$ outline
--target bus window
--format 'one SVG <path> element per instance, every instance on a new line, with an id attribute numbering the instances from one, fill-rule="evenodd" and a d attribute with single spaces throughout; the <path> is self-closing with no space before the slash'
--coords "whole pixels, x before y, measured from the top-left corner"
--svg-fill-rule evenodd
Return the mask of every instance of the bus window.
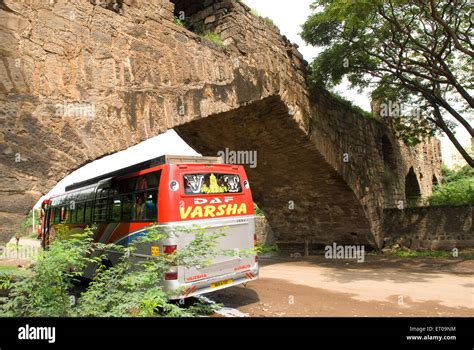
<path id="1" fill-rule="evenodd" d="M 88 201 L 89 202 L 84 203 L 85 208 L 84 213 L 84 222 L 86 223 L 90 223 L 91 221 L 91 220 L 92 202 Z"/>
<path id="2" fill-rule="evenodd" d="M 84 203 L 79 203 L 76 205 L 77 217 L 77 223 L 83 223 L 84 221 Z"/>
<path id="3" fill-rule="evenodd" d="M 63 221 L 66 223 L 70 223 L 71 213 L 71 209 L 67 207 L 65 207 L 64 210 L 64 217 Z"/>
<path id="4" fill-rule="evenodd" d="M 143 220 L 144 220 L 145 208 L 145 204 L 146 192 L 141 192 L 143 193 L 139 193 L 135 194 L 135 205 L 134 207 L 135 211 L 134 220 L 138 221 Z"/>
<path id="5" fill-rule="evenodd" d="M 129 222 L 133 220 L 133 194 L 130 194 L 122 196 L 122 208 L 121 213 L 122 211 L 122 221 L 127 222 Z"/>
<path id="6" fill-rule="evenodd" d="M 70 209 L 69 212 L 69 222 L 72 223 L 76 223 L 77 207 L 74 207 L 74 209 Z"/>
<path id="7" fill-rule="evenodd" d="M 121 202 L 122 204 L 120 197 L 115 197 L 113 200 L 112 210 L 111 219 L 112 222 L 120 222 L 121 218 L 121 209 L 122 207 Z"/>
<path id="8" fill-rule="evenodd" d="M 194 194 L 207 194 L 230 193 L 238 193 L 242 192 L 242 189 L 239 175 L 233 174 L 206 173 L 208 174 L 188 174 L 183 176 L 184 188 L 184 193 L 189 195 Z"/>
<path id="9" fill-rule="evenodd" d="M 156 188 L 158 187 L 159 179 L 160 174 L 161 176 L 161 171 L 153 173 L 152 173 L 145 175 L 146 181 L 149 189 L 150 188 Z"/>
<path id="10" fill-rule="evenodd" d="M 123 192 L 125 193 L 129 192 L 133 192 L 135 190 L 136 186 L 137 178 L 135 177 L 130 179 L 129 179 L 124 182 L 125 184 L 125 186 L 123 188 Z"/>
<path id="11" fill-rule="evenodd" d="M 61 219 L 60 212 L 61 214 L 61 209 L 59 207 L 55 207 L 57 208 L 54 208 L 54 212 L 55 214 L 54 219 L 54 223 L 56 224 L 60 223 Z"/>
<path id="12" fill-rule="evenodd" d="M 157 220 L 157 192 L 155 191 L 151 191 L 146 193 L 145 206 L 145 210 L 144 219 L 149 220 Z"/>

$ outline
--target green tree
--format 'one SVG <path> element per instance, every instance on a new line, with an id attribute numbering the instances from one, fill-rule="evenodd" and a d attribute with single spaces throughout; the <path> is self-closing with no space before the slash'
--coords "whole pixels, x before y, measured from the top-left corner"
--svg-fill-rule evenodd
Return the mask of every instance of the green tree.
<path id="1" fill-rule="evenodd" d="M 336 85 L 346 76 L 352 85 L 361 88 L 374 87 L 372 97 L 378 101 L 392 101 L 416 107 L 416 113 L 410 113 L 400 118 L 392 118 L 400 135 L 410 141 L 418 141 L 424 136 L 443 131 L 470 166 L 474 166 L 474 160 L 461 145 L 455 136 L 454 127 L 460 124 L 474 137 L 474 132 L 470 122 L 473 117 L 474 99 L 472 93 L 474 89 L 474 76 L 472 72 L 472 61 L 474 57 L 472 6 L 470 0 L 376 0 L 358 1 L 336 0 L 316 0 L 312 6 L 314 12 L 303 25 L 302 38 L 310 44 L 325 48 L 311 64 L 310 79 L 317 85 L 328 87 Z"/>

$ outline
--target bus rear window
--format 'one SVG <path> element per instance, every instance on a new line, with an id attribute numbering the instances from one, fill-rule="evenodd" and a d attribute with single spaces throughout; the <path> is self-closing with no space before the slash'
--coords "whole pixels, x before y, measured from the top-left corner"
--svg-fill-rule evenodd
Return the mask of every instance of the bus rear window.
<path id="1" fill-rule="evenodd" d="M 211 173 L 206 173 L 204 174 L 187 174 L 183 176 L 184 189 L 184 193 L 188 195 L 199 194 L 207 194 L 230 193 L 238 193 L 242 192 L 242 188 L 239 175 L 233 174 Z"/>

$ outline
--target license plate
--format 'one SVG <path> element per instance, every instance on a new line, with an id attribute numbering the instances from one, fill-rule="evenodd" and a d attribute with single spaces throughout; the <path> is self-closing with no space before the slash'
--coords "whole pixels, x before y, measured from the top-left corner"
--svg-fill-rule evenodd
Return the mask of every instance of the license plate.
<path id="1" fill-rule="evenodd" d="M 212 283 L 211 284 L 210 288 L 215 288 L 226 285 L 230 284 L 234 281 L 232 279 L 229 279 L 220 281 Z"/>

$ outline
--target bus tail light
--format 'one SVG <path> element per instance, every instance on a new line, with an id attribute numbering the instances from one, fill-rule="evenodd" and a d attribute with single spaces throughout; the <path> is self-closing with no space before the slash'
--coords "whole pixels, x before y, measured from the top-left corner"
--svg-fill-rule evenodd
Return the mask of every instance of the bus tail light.
<path id="1" fill-rule="evenodd" d="M 166 254 L 171 254 L 175 252 L 177 248 L 177 245 L 164 245 L 163 248 L 163 253 Z"/>
<path id="2" fill-rule="evenodd" d="M 258 235 L 254 234 L 254 240 L 253 245 L 254 243 L 254 249 L 257 245 L 257 236 Z"/>
<path id="3" fill-rule="evenodd" d="M 177 280 L 178 278 L 178 273 L 176 272 L 165 272 L 164 275 L 164 279 L 167 280 Z"/>

